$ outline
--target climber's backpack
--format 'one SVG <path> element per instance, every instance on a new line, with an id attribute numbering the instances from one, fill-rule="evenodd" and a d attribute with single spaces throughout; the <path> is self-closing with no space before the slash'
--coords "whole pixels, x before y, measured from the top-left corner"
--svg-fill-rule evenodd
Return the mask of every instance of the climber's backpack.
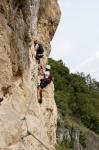
<path id="1" fill-rule="evenodd" d="M 49 85 L 50 84 L 52 80 L 52 77 L 51 72 L 49 76 L 46 80 L 46 81 Z"/>

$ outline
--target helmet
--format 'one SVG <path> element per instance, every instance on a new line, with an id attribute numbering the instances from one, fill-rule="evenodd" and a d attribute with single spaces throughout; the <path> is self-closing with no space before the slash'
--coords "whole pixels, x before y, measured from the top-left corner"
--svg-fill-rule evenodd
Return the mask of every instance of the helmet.
<path id="1" fill-rule="evenodd" d="M 46 69 L 50 70 L 51 68 L 51 66 L 50 65 L 46 65 Z"/>

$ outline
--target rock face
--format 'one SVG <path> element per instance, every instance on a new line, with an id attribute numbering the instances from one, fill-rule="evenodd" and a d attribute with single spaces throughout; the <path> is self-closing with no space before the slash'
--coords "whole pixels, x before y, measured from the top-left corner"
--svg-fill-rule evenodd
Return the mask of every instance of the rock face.
<path id="1" fill-rule="evenodd" d="M 60 120 L 60 124 L 58 121 L 57 136 L 57 140 L 58 144 L 60 144 L 65 143 L 66 149 L 71 150 L 71 149 L 74 150 L 99 150 L 99 135 L 98 135 L 91 131 L 86 128 L 85 127 L 82 131 L 81 128 L 75 127 L 72 125 L 72 127 L 69 125 L 64 123 L 64 120 Z M 59 117 L 61 116 L 58 116 L 59 120 L 60 119 Z"/>
<path id="2" fill-rule="evenodd" d="M 0 106 L 0 150 L 46 150 L 44 149 L 54 150 L 56 142 L 56 130 L 57 110 L 56 105 L 54 99 L 54 86 L 52 82 L 47 88 L 43 90 L 43 102 L 40 106 L 37 99 L 37 86 L 39 77 L 38 70 L 38 65 L 35 59 L 35 54 L 32 42 L 32 37 L 37 37 L 43 44 L 45 51 L 44 57 L 42 61 L 42 65 L 44 66 L 46 65 L 51 48 L 50 47 L 50 43 L 56 30 L 60 17 L 60 10 L 56 0 L 51 1 L 49 0 L 4 0 L 0 2 L 0 97 L 4 96 L 4 99 Z"/>

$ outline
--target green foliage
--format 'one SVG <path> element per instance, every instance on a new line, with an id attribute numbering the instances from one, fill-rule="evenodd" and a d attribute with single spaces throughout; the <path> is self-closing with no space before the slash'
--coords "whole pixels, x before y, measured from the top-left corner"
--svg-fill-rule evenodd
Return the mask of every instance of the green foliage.
<path id="1" fill-rule="evenodd" d="M 56 146 L 56 150 L 72 150 L 72 146 L 70 142 L 69 144 L 65 139 L 61 144 L 57 144 Z"/>
<path id="2" fill-rule="evenodd" d="M 81 131 L 79 139 L 80 143 L 83 147 L 85 149 L 87 145 L 87 135 L 82 132 Z"/>
<path id="3" fill-rule="evenodd" d="M 64 144 L 60 144 L 56 146 L 56 150 L 66 150 L 66 146 Z"/>
<path id="4" fill-rule="evenodd" d="M 68 83 L 68 79 L 67 79 L 69 75 L 69 69 L 66 67 L 65 66 L 62 61 L 55 61 L 51 59 L 49 59 L 49 64 L 50 64 L 52 68 L 52 72 L 54 79 L 55 85 L 55 89 L 60 90 L 65 90 L 63 89 L 67 90 L 67 86 L 66 86 Z"/>
<path id="5" fill-rule="evenodd" d="M 54 80 L 55 88 L 55 98 L 58 108 L 63 115 L 71 115 L 79 119 L 83 124 L 84 122 L 85 126 L 99 134 L 99 82 L 98 82 L 93 79 L 91 79 L 90 75 L 85 76 L 84 73 L 78 73 L 76 74 L 70 73 L 68 67 L 65 66 L 61 60 L 60 61 L 56 61 L 52 59 L 49 59 L 49 63 L 52 67 L 52 72 Z"/>
<path id="6" fill-rule="evenodd" d="M 59 90 L 55 92 L 55 97 L 57 105 L 60 110 L 60 112 L 66 113 L 69 112 L 68 102 L 70 97 L 69 93 L 63 92 L 65 91 L 59 91 Z"/>

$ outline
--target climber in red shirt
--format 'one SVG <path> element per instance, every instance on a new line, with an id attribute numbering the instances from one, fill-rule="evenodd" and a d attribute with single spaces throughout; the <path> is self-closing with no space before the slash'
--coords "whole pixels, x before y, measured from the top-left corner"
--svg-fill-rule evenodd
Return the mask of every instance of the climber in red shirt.
<path id="1" fill-rule="evenodd" d="M 48 65 L 47 64 L 45 72 L 43 72 L 44 78 L 40 80 L 40 84 L 37 89 L 37 93 L 38 101 L 41 105 L 42 101 L 42 91 L 47 85 L 51 83 L 52 79 L 51 71 L 51 67 L 52 66 Z"/>

